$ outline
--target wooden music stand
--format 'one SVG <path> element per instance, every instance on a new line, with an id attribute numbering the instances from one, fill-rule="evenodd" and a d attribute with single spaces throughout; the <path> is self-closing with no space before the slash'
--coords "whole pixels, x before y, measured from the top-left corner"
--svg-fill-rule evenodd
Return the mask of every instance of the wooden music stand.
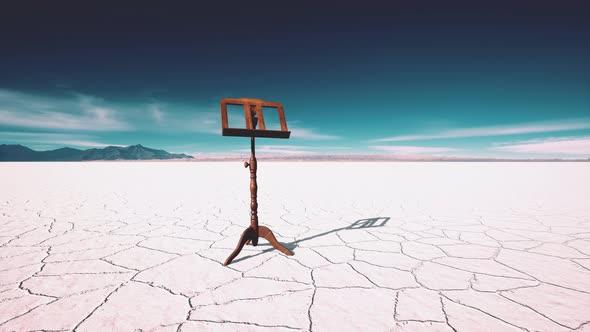
<path id="1" fill-rule="evenodd" d="M 250 195 L 251 201 L 250 226 L 243 232 L 235 249 L 225 261 L 224 265 L 230 264 L 235 257 L 239 254 L 243 247 L 251 242 L 253 246 L 257 246 L 259 237 L 266 239 L 272 246 L 288 256 L 292 256 L 294 254 L 278 242 L 271 230 L 267 227 L 258 225 L 257 181 L 256 175 L 257 169 L 257 161 L 255 155 L 255 137 L 278 138 L 288 139 L 290 136 L 290 132 L 287 127 L 283 108 L 281 104 L 276 102 L 269 102 L 257 99 L 245 98 L 223 98 L 221 102 L 222 136 L 239 136 L 251 138 L 251 156 L 249 162 L 244 162 L 244 167 L 250 168 Z M 230 128 L 228 124 L 227 105 L 243 105 L 246 128 Z M 276 108 L 278 111 L 281 130 L 267 130 L 264 119 L 263 111 L 262 107 L 269 107 Z"/>

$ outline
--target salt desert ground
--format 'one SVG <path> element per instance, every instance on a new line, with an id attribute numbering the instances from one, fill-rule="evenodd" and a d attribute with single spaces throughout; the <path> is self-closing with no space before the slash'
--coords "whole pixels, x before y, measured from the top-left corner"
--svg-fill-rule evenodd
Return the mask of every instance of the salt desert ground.
<path id="1" fill-rule="evenodd" d="M 249 224 L 249 171 L 239 162 L 208 163 L 173 162 L 0 163 L 0 331 L 355 331 L 590 331 L 590 163 L 462 163 L 458 162 L 388 163 L 288 163 L 259 161 L 258 175 L 260 224 L 270 226 L 279 240 L 294 251 L 292 258 L 283 255 L 261 240 L 257 247 L 247 246 L 230 266 L 221 265 L 235 246 L 243 229 Z"/>

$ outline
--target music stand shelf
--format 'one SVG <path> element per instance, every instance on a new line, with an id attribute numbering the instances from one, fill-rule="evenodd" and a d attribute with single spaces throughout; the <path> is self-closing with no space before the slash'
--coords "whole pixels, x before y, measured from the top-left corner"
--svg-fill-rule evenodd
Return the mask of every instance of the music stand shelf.
<path id="1" fill-rule="evenodd" d="M 225 136 L 253 137 L 273 138 L 277 138 L 288 139 L 290 136 L 290 131 L 270 130 L 257 130 L 237 128 L 222 128 L 222 135 Z"/>

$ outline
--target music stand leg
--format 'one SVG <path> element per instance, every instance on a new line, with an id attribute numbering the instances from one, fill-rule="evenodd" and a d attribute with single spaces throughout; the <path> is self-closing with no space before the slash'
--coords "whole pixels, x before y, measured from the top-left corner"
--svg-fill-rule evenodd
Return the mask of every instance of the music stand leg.
<path id="1" fill-rule="evenodd" d="M 250 168 L 250 174 L 251 182 L 250 186 L 251 200 L 251 225 L 242 234 L 236 247 L 224 263 L 226 266 L 231 263 L 234 258 L 240 253 L 244 245 L 249 244 L 251 241 L 254 246 L 257 246 L 259 237 L 266 239 L 274 248 L 289 256 L 293 256 L 293 253 L 281 244 L 278 241 L 272 232 L 268 227 L 258 225 L 257 206 L 257 178 L 256 180 L 257 162 L 255 156 L 255 145 L 254 136 L 251 139 L 251 150 L 252 154 L 249 163 L 245 161 L 244 166 Z"/>

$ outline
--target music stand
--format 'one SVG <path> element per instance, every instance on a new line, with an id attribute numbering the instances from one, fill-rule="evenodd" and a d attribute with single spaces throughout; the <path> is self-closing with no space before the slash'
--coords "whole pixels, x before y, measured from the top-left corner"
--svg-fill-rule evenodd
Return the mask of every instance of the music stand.
<path id="1" fill-rule="evenodd" d="M 249 162 L 244 162 L 244 167 L 250 168 L 250 196 L 251 200 L 250 207 L 251 211 L 250 216 L 250 225 L 242 234 L 236 247 L 224 263 L 224 265 L 230 264 L 235 257 L 239 254 L 243 247 L 251 242 L 253 246 L 257 246 L 259 237 L 266 239 L 272 246 L 288 256 L 292 256 L 294 254 L 278 242 L 271 230 L 267 227 L 258 225 L 257 181 L 256 175 L 257 169 L 257 161 L 255 155 L 255 137 L 276 138 L 288 139 L 290 136 L 290 132 L 287 127 L 283 108 L 281 104 L 277 102 L 270 102 L 257 99 L 245 98 L 222 98 L 221 103 L 222 136 L 238 136 L 251 138 L 251 156 Z M 243 105 L 244 109 L 245 122 L 246 128 L 230 128 L 228 124 L 227 105 Z M 263 107 L 267 107 L 276 108 L 278 111 L 281 130 L 267 130 L 264 119 Z"/>

